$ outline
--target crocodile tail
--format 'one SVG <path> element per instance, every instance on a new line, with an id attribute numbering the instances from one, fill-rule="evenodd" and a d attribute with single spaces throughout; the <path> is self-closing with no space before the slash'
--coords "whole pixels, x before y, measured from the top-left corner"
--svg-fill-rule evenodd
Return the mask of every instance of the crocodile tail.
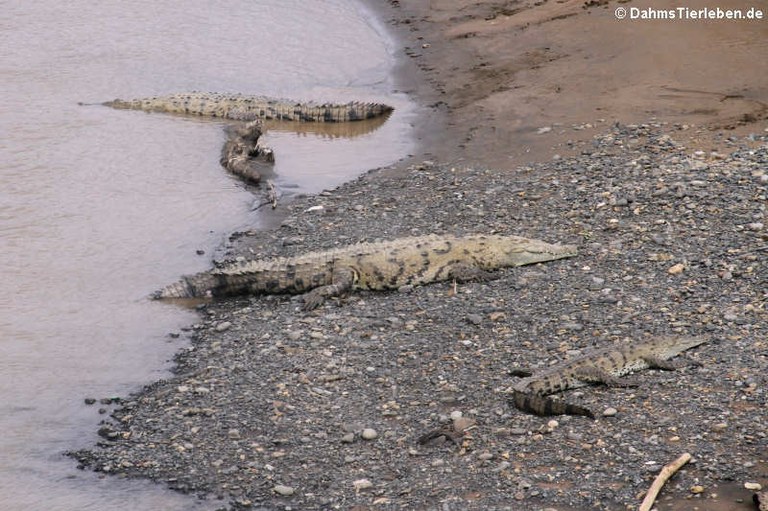
<path id="1" fill-rule="evenodd" d="M 594 418 L 593 412 L 589 409 L 560 400 L 553 399 L 548 396 L 532 393 L 525 392 L 513 389 L 511 402 L 519 410 L 541 416 L 562 415 L 576 415 Z"/>
<path id="2" fill-rule="evenodd" d="M 208 273 L 200 273 L 200 274 L 184 277 L 180 280 L 157 291 L 150 296 L 154 299 L 201 298 L 211 296 L 213 289 L 219 280 Z"/>
<path id="3" fill-rule="evenodd" d="M 117 109 L 142 109 L 142 100 L 128 100 L 116 99 L 114 100 L 101 103 L 102 105 Z"/>

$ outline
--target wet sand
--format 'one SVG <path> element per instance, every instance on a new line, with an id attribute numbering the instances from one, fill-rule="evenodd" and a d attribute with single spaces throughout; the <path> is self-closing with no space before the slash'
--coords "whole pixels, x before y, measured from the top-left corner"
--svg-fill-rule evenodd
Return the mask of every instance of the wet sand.
<path id="1" fill-rule="evenodd" d="M 616 20 L 614 8 L 636 4 L 599 1 L 599 6 L 586 8 L 583 0 L 478 2 L 470 4 L 461 0 L 434 0 L 429 2 L 391 1 L 379 10 L 403 39 L 408 62 L 404 74 L 414 79 L 404 87 L 431 108 L 435 120 L 422 135 L 426 152 L 444 161 L 459 160 L 506 170 L 526 161 L 545 161 L 555 154 L 570 155 L 569 141 L 587 140 L 613 122 L 632 123 L 654 120 L 690 126 L 684 136 L 706 150 L 721 147 L 722 132 L 729 136 L 764 130 L 768 116 L 768 21 L 670 21 Z M 711 2 L 663 0 L 652 3 L 656 9 L 711 6 Z M 744 10 L 757 6 L 755 2 L 722 0 L 718 7 Z"/>

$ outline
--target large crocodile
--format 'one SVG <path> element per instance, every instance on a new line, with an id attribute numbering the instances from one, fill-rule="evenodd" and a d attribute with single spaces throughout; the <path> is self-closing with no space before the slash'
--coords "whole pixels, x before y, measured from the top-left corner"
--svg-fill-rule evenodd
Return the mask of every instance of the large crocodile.
<path id="1" fill-rule="evenodd" d="M 514 236 L 488 235 L 451 236 L 441 235 L 416 236 L 375 243 L 363 243 L 295 257 L 248 261 L 230 264 L 187 277 L 155 293 L 154 298 L 176 298 L 217 297 L 251 293 L 257 294 L 304 293 L 304 309 L 312 309 L 322 304 L 326 298 L 340 295 L 352 289 L 382 290 L 454 279 L 462 281 L 491 278 L 490 270 L 537 263 L 575 256 L 578 250 L 572 245 L 550 244 L 542 241 Z"/>
<path id="2" fill-rule="evenodd" d="M 585 386 L 591 383 L 601 383 L 612 386 L 634 386 L 634 383 L 622 381 L 619 377 L 632 372 L 648 368 L 654 368 L 672 370 L 678 365 L 668 360 L 688 349 L 706 342 L 705 338 L 668 336 L 651 338 L 645 341 L 593 351 L 529 377 L 522 379 L 512 387 L 512 403 L 520 410 L 538 415 L 552 415 L 567 414 L 594 417 L 593 412 L 583 407 L 560 400 L 552 399 L 549 395 L 569 389 Z"/>
<path id="3" fill-rule="evenodd" d="M 270 120 L 312 122 L 346 122 L 364 120 L 389 114 L 394 108 L 384 104 L 364 102 L 350 102 L 345 104 L 317 103 L 304 103 L 251 95 L 193 92 L 128 100 L 116 99 L 102 104 L 119 109 L 128 109 L 210 117 L 243 121 Z"/>

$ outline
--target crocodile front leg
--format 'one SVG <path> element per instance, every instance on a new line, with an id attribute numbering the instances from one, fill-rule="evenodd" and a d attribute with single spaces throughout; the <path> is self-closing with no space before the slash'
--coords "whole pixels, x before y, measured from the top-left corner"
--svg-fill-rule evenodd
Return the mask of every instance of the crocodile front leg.
<path id="1" fill-rule="evenodd" d="M 462 283 L 474 281 L 479 282 L 484 282 L 498 279 L 501 276 L 497 273 L 491 272 L 481 269 L 474 265 L 469 263 L 455 263 L 450 268 L 448 274 L 450 279 L 455 280 Z"/>
<path id="2" fill-rule="evenodd" d="M 338 269 L 334 269 L 332 276 L 332 284 L 318 287 L 302 295 L 303 303 L 302 309 L 308 311 L 319 307 L 328 297 L 339 296 L 351 290 L 357 278 L 355 271 L 350 268 L 342 268 Z"/>

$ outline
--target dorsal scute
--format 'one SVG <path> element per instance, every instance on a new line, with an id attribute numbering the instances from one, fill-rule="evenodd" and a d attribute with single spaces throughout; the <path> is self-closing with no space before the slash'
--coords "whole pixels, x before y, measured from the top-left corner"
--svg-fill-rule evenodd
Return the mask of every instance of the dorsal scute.
<path id="1" fill-rule="evenodd" d="M 352 259 L 356 257 L 377 254 L 384 256 L 389 252 L 406 248 L 416 250 L 418 245 L 428 245 L 424 248 L 437 243 L 454 242 L 458 240 L 465 240 L 469 237 L 462 238 L 430 234 L 428 235 L 410 237 L 381 242 L 364 242 L 306 254 L 301 254 L 294 257 L 282 257 L 248 260 L 226 264 L 213 270 L 212 273 L 223 274 L 230 274 L 249 273 L 263 271 L 271 271 L 291 265 L 324 265 L 331 261 L 335 262 L 341 260 Z"/>

